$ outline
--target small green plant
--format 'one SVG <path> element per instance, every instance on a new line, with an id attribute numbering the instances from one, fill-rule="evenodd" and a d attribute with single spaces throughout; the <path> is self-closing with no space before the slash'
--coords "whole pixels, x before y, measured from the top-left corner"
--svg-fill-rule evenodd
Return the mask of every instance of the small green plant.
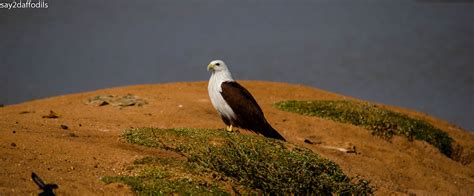
<path id="1" fill-rule="evenodd" d="M 223 130 L 203 129 L 167 129 L 138 128 L 126 130 L 123 135 L 124 139 L 131 143 L 167 150 L 182 155 L 182 159 L 175 159 L 156 157 L 147 157 L 135 161 L 134 165 L 138 168 L 164 168 L 175 171 L 170 173 L 180 173 L 193 179 L 208 179 L 216 184 L 203 186 L 209 188 L 214 187 L 213 191 L 216 192 L 230 186 L 234 192 L 293 193 L 309 193 L 318 195 L 343 194 L 372 194 L 374 190 L 366 180 L 346 176 L 338 166 L 331 161 L 321 157 L 310 150 L 276 140 L 254 135 L 245 135 L 227 132 Z M 136 181 L 137 177 L 122 177 L 110 177 L 130 185 L 135 190 L 143 190 L 142 183 Z M 170 179 L 165 175 L 158 175 L 160 179 Z"/>
<path id="2" fill-rule="evenodd" d="M 384 137 L 388 139 L 395 135 L 400 135 L 405 136 L 411 140 L 414 139 L 425 141 L 439 149 L 441 153 L 445 154 L 446 156 L 451 157 L 452 151 L 452 145 L 453 139 L 445 132 L 424 121 L 412 118 L 405 115 L 380 108 L 372 104 L 353 101 L 337 100 L 298 101 L 293 100 L 289 101 L 285 101 L 274 104 L 275 107 L 281 110 L 298 113 L 303 115 L 314 116 L 363 127 L 372 131 L 372 134 Z"/>
<path id="3" fill-rule="evenodd" d="M 119 176 L 111 177 L 109 176 L 102 178 L 102 181 L 106 183 L 120 182 L 124 183 L 128 185 L 135 191 L 141 195 L 158 195 L 174 193 L 181 193 L 185 194 L 194 193 L 225 193 L 224 191 L 218 188 L 214 185 L 208 183 L 204 181 L 196 180 L 189 178 L 183 178 L 173 179 L 171 174 L 160 169 L 155 167 L 150 167 L 141 171 L 135 176 Z"/>

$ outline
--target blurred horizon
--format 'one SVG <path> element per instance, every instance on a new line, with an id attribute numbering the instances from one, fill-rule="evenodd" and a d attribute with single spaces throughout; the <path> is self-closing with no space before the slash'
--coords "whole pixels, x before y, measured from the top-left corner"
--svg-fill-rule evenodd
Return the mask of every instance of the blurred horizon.
<path id="1" fill-rule="evenodd" d="M 222 59 L 228 64 L 236 80 L 261 80 L 302 84 L 329 91 L 365 100 L 417 110 L 453 123 L 474 132 L 474 22 L 474 4 L 463 1 L 452 2 L 431 0 L 371 1 L 318 0 L 276 1 L 224 1 L 209 0 L 182 2 L 167 0 L 146 0 L 135 2 L 120 0 L 111 2 L 94 0 L 46 1 L 48 9 L 0 9 L 0 88 L 4 90 L 0 95 L 0 104 L 11 105 L 29 100 L 119 86 L 187 81 L 206 81 L 210 78 L 205 66 L 213 59 Z"/>

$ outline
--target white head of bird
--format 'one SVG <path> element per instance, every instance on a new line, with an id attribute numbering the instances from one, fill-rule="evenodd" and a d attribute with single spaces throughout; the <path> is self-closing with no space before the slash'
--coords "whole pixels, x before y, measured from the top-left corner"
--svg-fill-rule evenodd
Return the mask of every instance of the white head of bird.
<path id="1" fill-rule="evenodd" d="M 210 62 L 207 67 L 207 70 L 211 72 L 212 74 L 211 78 L 215 76 L 221 81 L 233 81 L 233 79 L 232 77 L 229 69 L 225 62 L 221 60 L 214 60 Z"/>
<path id="2" fill-rule="evenodd" d="M 213 72 L 225 71 L 227 70 L 228 72 L 228 68 L 224 61 L 220 60 L 214 60 L 210 62 L 207 68 L 209 72 L 210 71 Z"/>

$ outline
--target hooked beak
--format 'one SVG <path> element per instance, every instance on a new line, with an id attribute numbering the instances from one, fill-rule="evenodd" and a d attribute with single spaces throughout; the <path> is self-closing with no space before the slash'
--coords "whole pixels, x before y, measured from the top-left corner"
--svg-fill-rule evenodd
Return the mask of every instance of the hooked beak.
<path id="1" fill-rule="evenodd" d="M 208 65 L 207 68 L 208 71 L 213 70 L 214 70 L 215 65 L 211 63 L 211 64 Z"/>

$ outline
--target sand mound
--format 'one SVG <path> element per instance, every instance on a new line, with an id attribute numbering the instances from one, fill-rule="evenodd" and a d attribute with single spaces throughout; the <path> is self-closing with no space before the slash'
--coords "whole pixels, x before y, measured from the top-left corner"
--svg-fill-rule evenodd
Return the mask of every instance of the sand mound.
<path id="1" fill-rule="evenodd" d="M 152 154 L 162 153 L 162 157 L 170 155 L 129 144 L 119 139 L 125 128 L 137 127 L 174 128 L 178 127 L 201 128 L 220 128 L 224 126 L 217 114 L 212 107 L 207 94 L 207 82 L 193 82 L 123 87 L 55 97 L 8 106 L 0 107 L 0 173 L 0 193 L 11 194 L 23 194 L 40 193 L 30 178 L 32 170 L 48 183 L 53 182 L 58 184 L 59 188 L 56 192 L 60 194 L 90 193 L 97 194 L 132 194 L 128 187 L 120 184 L 105 184 L 100 181 L 100 177 L 119 175 L 136 159 Z M 425 142 L 417 141 L 409 141 L 405 138 L 396 136 L 389 141 L 371 135 L 369 131 L 359 127 L 314 117 L 300 115 L 275 109 L 272 104 L 281 101 L 290 100 L 301 100 L 340 99 L 353 100 L 352 98 L 300 85 L 253 81 L 240 82 L 251 91 L 261 106 L 268 120 L 289 142 L 309 148 L 315 152 L 339 164 L 345 173 L 351 176 L 360 176 L 371 181 L 378 189 L 377 194 L 400 193 L 430 194 L 434 193 L 462 195 L 474 195 L 474 163 L 464 165 L 445 156 L 434 147 Z M 464 153 L 472 152 L 474 148 L 474 135 L 458 127 L 425 114 L 390 106 L 383 107 L 429 122 L 434 126 L 445 131 L 459 144 L 464 147 Z M 99 96 L 107 96 L 118 97 L 131 95 L 139 97 L 143 104 L 125 104 L 130 107 L 115 107 L 111 104 L 86 104 L 87 100 Z M 345 153 L 332 147 L 356 149 L 357 153 Z M 51 114 L 52 110 L 58 118 L 42 118 Z"/>

